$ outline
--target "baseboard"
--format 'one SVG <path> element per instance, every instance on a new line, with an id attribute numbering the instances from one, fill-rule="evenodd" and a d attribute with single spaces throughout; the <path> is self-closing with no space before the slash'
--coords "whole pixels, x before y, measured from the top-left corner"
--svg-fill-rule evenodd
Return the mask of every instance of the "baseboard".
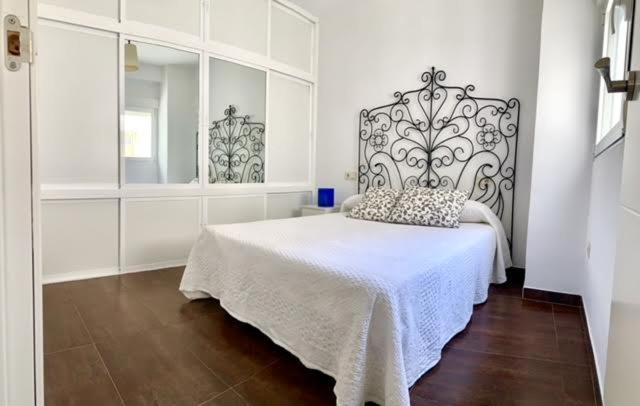
<path id="1" fill-rule="evenodd" d="M 70 272 L 53 275 L 42 275 L 42 285 L 64 282 L 68 282 L 72 281 L 96 278 L 110 276 L 119 275 L 119 268 L 115 267 L 111 268 L 106 268 L 90 270 L 86 270 Z"/>
<path id="2" fill-rule="evenodd" d="M 135 265 L 123 267 L 121 271 L 122 274 L 151 271 L 182 266 L 186 266 L 187 258 L 183 259 L 170 261 L 166 261 L 155 263 L 149 264 Z"/>
<path id="3" fill-rule="evenodd" d="M 583 307 L 582 298 L 580 295 L 565 293 L 541 290 L 524 287 L 523 292 L 523 299 L 539 301 L 552 303 L 578 307 Z"/>
<path id="4" fill-rule="evenodd" d="M 589 322 L 588 311 L 587 306 L 583 304 L 583 306 L 581 309 L 581 314 L 587 330 L 586 333 L 586 337 L 591 357 L 593 363 L 592 368 L 593 377 L 594 381 L 594 387 L 596 399 L 596 406 L 603 406 L 603 388 L 601 384 L 601 380 L 599 374 L 600 369 L 599 366 L 598 358 L 596 357 L 596 353 L 593 346 L 593 340 L 591 331 L 591 327 Z"/>
<path id="5" fill-rule="evenodd" d="M 146 264 L 124 267 L 121 269 L 117 267 L 91 270 L 84 270 L 52 275 L 42 275 L 42 285 L 57 283 L 90 279 L 139 272 L 144 272 L 157 270 L 176 267 L 185 266 L 187 261 L 185 258 L 180 260 L 167 261 L 150 264 Z"/>

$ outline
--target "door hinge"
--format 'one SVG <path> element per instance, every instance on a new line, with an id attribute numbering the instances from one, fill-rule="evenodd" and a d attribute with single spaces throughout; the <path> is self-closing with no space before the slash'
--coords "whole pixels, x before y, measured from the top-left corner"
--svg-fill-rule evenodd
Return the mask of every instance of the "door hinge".
<path id="1" fill-rule="evenodd" d="M 4 17 L 5 45 L 5 65 L 9 71 L 19 71 L 23 63 L 32 63 L 32 55 L 31 32 L 28 27 L 22 25 L 19 18 L 15 15 L 9 14 Z"/>

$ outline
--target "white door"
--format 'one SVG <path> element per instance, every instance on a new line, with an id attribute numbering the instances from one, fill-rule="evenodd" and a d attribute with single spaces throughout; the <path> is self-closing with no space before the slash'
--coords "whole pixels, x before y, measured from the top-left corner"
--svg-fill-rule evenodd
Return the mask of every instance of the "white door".
<path id="1" fill-rule="evenodd" d="M 620 216 L 620 225 L 618 235 L 611 317 L 604 396 L 606 405 L 615 406 L 640 406 L 640 99 L 628 102 L 623 170 Z M 640 5 L 635 9 L 634 28 L 631 56 L 631 70 L 640 70 Z"/>
<path id="2" fill-rule="evenodd" d="M 41 337 L 40 319 L 40 302 L 41 290 L 38 277 L 34 277 L 34 246 L 33 212 L 34 174 L 32 170 L 32 146 L 35 145 L 31 125 L 31 106 L 35 104 L 32 95 L 32 67 L 24 63 L 18 71 L 11 71 L 5 64 L 5 53 L 6 49 L 18 53 L 17 47 L 7 46 L 18 42 L 10 42 L 5 34 L 5 28 L 16 19 L 5 22 L 5 15 L 15 15 L 23 26 L 34 26 L 35 16 L 35 2 L 31 0 L 0 0 L 2 33 L 0 49 L 2 60 L 0 67 L 0 406 L 36 404 L 36 399 L 42 405 L 42 370 L 41 355 L 41 339 L 35 340 L 36 331 Z M 19 31 L 12 30 L 14 38 Z"/>

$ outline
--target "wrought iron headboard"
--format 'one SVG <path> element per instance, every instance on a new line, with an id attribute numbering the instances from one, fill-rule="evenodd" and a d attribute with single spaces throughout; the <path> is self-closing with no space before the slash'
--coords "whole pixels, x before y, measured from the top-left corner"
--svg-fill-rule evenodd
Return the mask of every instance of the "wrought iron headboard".
<path id="1" fill-rule="evenodd" d="M 469 191 L 470 198 L 487 204 L 501 220 L 510 240 L 513 233 L 513 215 L 515 176 L 520 103 L 515 97 L 508 100 L 471 96 L 476 87 L 470 84 L 463 87 L 443 85 L 447 73 L 433 68 L 421 75 L 423 86 L 415 90 L 393 93 L 396 100 L 392 103 L 370 109 L 363 109 L 360 114 L 359 143 L 359 173 L 358 188 L 360 194 L 373 186 L 401 189 L 412 186 L 455 188 Z"/>
<path id="2" fill-rule="evenodd" d="M 236 116 L 236 106 L 230 105 L 224 112 L 224 119 L 213 121 L 209 129 L 209 183 L 264 183 L 264 153 L 265 149 L 264 140 L 265 124 L 258 122 L 251 122 L 248 116 Z"/>

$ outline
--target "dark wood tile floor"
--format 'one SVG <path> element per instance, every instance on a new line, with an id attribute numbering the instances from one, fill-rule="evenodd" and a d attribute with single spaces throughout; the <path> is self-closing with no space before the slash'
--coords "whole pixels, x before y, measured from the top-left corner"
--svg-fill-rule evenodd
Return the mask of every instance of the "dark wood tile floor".
<path id="1" fill-rule="evenodd" d="M 274 344 L 257 330 L 230 317 L 215 300 L 187 301 L 177 290 L 182 272 L 181 268 L 44 286 L 45 374 L 46 405 L 326 405 L 334 403 L 333 380 L 319 372 L 307 369 L 294 357 Z M 520 299 L 521 281 L 499 286 L 492 286 L 488 302 L 477 306 L 469 326 L 447 345 L 441 362 L 421 378 L 411 390 L 412 405 L 596 405 L 592 358 L 588 348 L 580 308 Z"/>

